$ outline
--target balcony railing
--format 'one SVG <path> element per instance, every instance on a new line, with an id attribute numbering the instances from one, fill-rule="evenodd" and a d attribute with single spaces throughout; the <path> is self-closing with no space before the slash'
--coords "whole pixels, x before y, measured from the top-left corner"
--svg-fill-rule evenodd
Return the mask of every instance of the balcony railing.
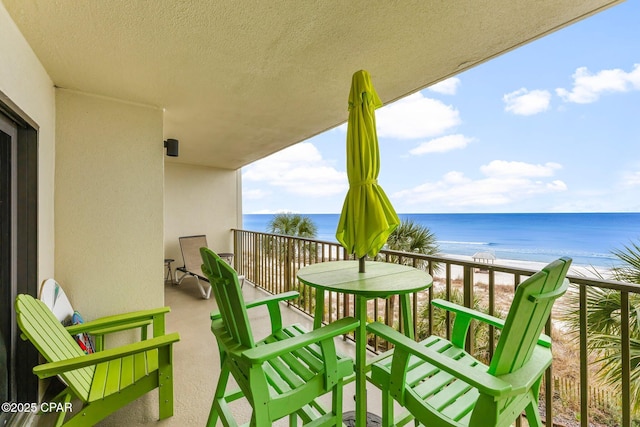
<path id="1" fill-rule="evenodd" d="M 546 326 L 546 333 L 553 337 L 554 364 L 547 370 L 541 394 L 542 417 L 560 426 L 620 425 L 627 427 L 640 424 L 640 414 L 631 407 L 637 403 L 632 398 L 631 380 L 638 381 L 640 374 L 640 357 L 637 353 L 638 337 L 632 336 L 632 325 L 630 321 L 630 298 L 640 297 L 640 285 L 598 279 L 570 273 L 572 300 L 579 301 L 577 309 L 579 332 L 572 335 L 563 317 L 562 298 L 556 305 L 551 319 Z M 411 304 L 417 340 L 434 333 L 450 337 L 450 319 L 438 309 L 432 309 L 430 301 L 435 298 L 445 298 L 502 318 L 506 314 L 515 288 L 536 270 L 473 262 L 444 257 L 384 250 L 378 256 L 379 261 L 401 263 L 425 270 L 434 277 L 434 284 L 429 289 L 412 295 Z M 249 281 L 271 293 L 299 290 L 301 297 L 291 302 L 292 306 L 311 316 L 314 312 L 315 290 L 298 282 L 296 276 L 298 270 L 307 265 L 322 262 L 351 259 L 338 243 L 234 229 L 235 268 Z M 599 380 L 596 373 L 603 365 L 589 348 L 587 299 L 588 289 L 613 290 L 620 303 L 620 311 L 611 314 L 620 320 L 619 334 L 614 339 L 621 362 L 620 382 L 616 388 Z M 467 337 L 466 351 L 490 361 L 500 333 L 492 327 L 473 326 Z M 327 291 L 325 295 L 325 311 L 322 322 L 329 323 L 354 313 L 354 298 L 347 295 Z M 394 298 L 369 301 L 368 314 L 371 321 L 376 320 L 396 327 L 400 326 L 400 309 Z M 387 350 L 386 344 L 375 337 L 369 337 L 370 349 L 375 352 Z"/>

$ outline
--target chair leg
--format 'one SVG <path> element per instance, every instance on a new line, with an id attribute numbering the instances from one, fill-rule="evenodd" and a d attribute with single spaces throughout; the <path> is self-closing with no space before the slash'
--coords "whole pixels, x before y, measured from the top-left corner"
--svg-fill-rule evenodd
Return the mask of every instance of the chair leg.
<path id="1" fill-rule="evenodd" d="M 262 409 L 264 408 L 259 408 L 253 407 L 253 412 L 251 420 L 249 425 L 252 427 L 272 427 L 273 423 L 269 418 L 267 413 Z M 295 413 L 294 416 L 295 418 Z"/>
<path id="2" fill-rule="evenodd" d="M 541 427 L 542 423 L 539 412 L 538 407 L 538 399 L 540 386 L 542 381 L 542 376 L 533 385 L 528 392 L 530 401 L 526 407 L 525 412 L 529 426 L 534 427 Z"/>
<path id="3" fill-rule="evenodd" d="M 535 399 L 532 399 L 525 409 L 525 412 L 528 424 L 531 427 L 541 427 L 542 423 L 538 409 L 537 403 L 536 403 Z"/>
<path id="4" fill-rule="evenodd" d="M 175 277 L 176 276 L 175 280 L 175 284 L 178 285 L 180 285 L 185 278 L 191 274 L 187 273 L 182 273 L 182 275 L 178 280 L 178 272 L 176 271 Z"/>
<path id="5" fill-rule="evenodd" d="M 50 401 L 55 402 L 59 402 L 63 404 L 66 409 L 67 405 L 71 402 L 73 396 L 71 391 L 67 388 L 57 395 Z M 56 416 L 56 421 L 54 425 L 55 427 L 59 427 L 63 425 L 66 414 L 66 411 L 60 411 L 57 417 Z"/>
<path id="6" fill-rule="evenodd" d="M 205 289 L 199 278 L 197 276 L 193 276 L 196 278 L 197 284 L 199 288 L 202 295 L 203 299 L 208 299 L 210 298 L 211 290 L 211 285 L 208 286 L 208 289 L 205 290 Z"/>
<path id="7" fill-rule="evenodd" d="M 169 347 L 158 349 L 158 361 L 159 365 L 158 369 L 159 385 L 159 419 L 164 419 L 173 416 L 174 406 L 173 373 L 171 361 L 172 359 L 172 346 Z"/>
<path id="8" fill-rule="evenodd" d="M 218 411 L 216 407 L 217 402 L 215 398 L 214 399 L 210 411 L 207 422 L 207 427 L 215 427 L 217 422 L 218 416 L 219 416 Z"/>
<path id="9" fill-rule="evenodd" d="M 339 380 L 333 388 L 332 395 L 332 409 L 335 419 L 335 426 L 340 427 L 342 424 L 343 401 L 343 381 Z"/>
<path id="10" fill-rule="evenodd" d="M 390 427 L 394 425 L 394 401 L 389 390 L 383 388 L 382 393 L 382 423 L 383 427 Z"/>
<path id="11" fill-rule="evenodd" d="M 220 400 L 224 401 L 224 398 L 229 376 L 230 372 L 228 368 L 223 365 L 221 367 L 221 371 L 220 375 L 214 396 L 208 419 L 207 424 L 208 427 L 215 427 L 217 420 L 220 415 L 217 408 L 218 403 Z"/>

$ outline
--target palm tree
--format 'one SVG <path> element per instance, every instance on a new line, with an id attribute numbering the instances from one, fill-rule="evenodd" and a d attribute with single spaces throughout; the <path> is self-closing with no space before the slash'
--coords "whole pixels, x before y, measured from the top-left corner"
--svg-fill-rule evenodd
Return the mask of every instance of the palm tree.
<path id="1" fill-rule="evenodd" d="M 290 213 L 281 213 L 274 216 L 267 226 L 268 232 L 284 236 L 295 237 L 299 237 L 312 239 L 316 237 L 317 233 L 317 227 L 311 218 L 305 215 Z M 270 251 L 279 254 L 279 258 L 286 260 L 293 261 L 295 255 L 306 254 L 312 255 L 316 247 L 306 242 L 300 242 L 296 243 L 291 239 L 273 238 L 269 238 L 266 242 L 265 248 Z"/>
<path id="2" fill-rule="evenodd" d="M 296 286 L 295 271 L 294 263 L 299 259 L 301 254 L 311 259 L 315 253 L 316 246 L 308 242 L 302 241 L 294 242 L 294 239 L 269 236 L 264 242 L 265 249 L 275 256 L 278 262 L 284 264 L 284 273 L 286 288 L 291 289 Z M 311 239 L 316 237 L 317 233 L 317 226 L 310 217 L 304 215 L 291 213 L 281 213 L 275 215 L 269 223 L 267 227 L 270 233 L 286 236 L 307 238 Z M 303 303 L 306 294 L 303 289 L 299 289 L 302 296 L 299 304 Z"/>
<path id="3" fill-rule="evenodd" d="M 310 217 L 292 213 L 281 213 L 275 215 L 269 223 L 268 226 L 268 231 L 272 233 L 290 236 L 310 238 L 315 238 L 317 234 L 317 227 Z"/>
<path id="4" fill-rule="evenodd" d="M 386 248 L 391 250 L 429 255 L 435 255 L 439 253 L 439 248 L 435 234 L 429 228 L 410 219 L 403 219 L 398 227 L 392 232 L 387 241 Z M 416 267 L 423 267 L 427 262 L 421 262 Z M 397 257 L 392 257 L 392 262 L 398 262 Z M 405 262 L 411 262 L 408 258 Z"/>
<path id="5" fill-rule="evenodd" d="M 621 396 L 622 355 L 621 350 L 621 327 L 623 320 L 621 316 L 621 293 L 616 290 L 585 286 L 586 297 L 588 349 L 598 355 L 597 362 L 602 364 L 602 369 L 598 369 L 598 374 L 602 381 L 610 386 Z M 630 335 L 631 382 L 631 399 L 635 413 L 640 413 L 640 326 L 638 318 L 640 314 L 640 294 L 632 293 L 629 297 L 629 317 L 625 320 L 629 323 Z M 635 243 L 612 252 L 623 264 L 612 268 L 610 279 L 630 283 L 640 284 L 640 244 Z M 567 293 L 567 308 L 563 314 L 570 327 L 572 332 L 578 336 L 580 329 L 580 314 L 579 291 Z M 608 279 L 594 269 L 594 273 L 602 280 Z"/>
<path id="6" fill-rule="evenodd" d="M 410 219 L 402 219 L 397 228 L 392 232 L 387 241 L 385 248 L 390 250 L 430 255 L 438 254 L 439 248 L 435 234 L 431 232 L 429 228 Z M 428 265 L 428 261 L 417 260 L 414 265 L 411 258 L 403 258 L 399 256 L 393 255 L 388 258 L 390 262 L 408 265 L 412 265 L 417 268 L 424 268 Z M 390 312 L 393 314 L 397 296 L 393 296 L 389 298 L 390 308 Z M 434 271 L 439 267 L 433 264 Z M 379 254 L 378 258 L 382 258 Z"/>

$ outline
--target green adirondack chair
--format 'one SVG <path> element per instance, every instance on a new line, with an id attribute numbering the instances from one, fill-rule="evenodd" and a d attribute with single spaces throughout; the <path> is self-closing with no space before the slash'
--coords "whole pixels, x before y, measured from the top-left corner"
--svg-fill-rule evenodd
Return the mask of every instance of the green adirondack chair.
<path id="1" fill-rule="evenodd" d="M 104 340 L 106 336 L 117 332 L 129 330 L 139 330 L 141 340 L 147 340 L 148 328 L 152 328 L 154 338 L 164 334 L 165 320 L 165 314 L 170 311 L 170 307 L 160 307 L 155 309 L 131 312 L 103 317 L 92 321 L 65 327 L 71 335 L 90 333 L 93 339 L 96 351 L 104 350 Z M 51 278 L 44 281 L 40 289 L 39 298 L 53 313 L 60 323 L 70 322 L 75 311 L 64 290 L 56 280 Z"/>
<path id="2" fill-rule="evenodd" d="M 549 317 L 554 301 L 565 293 L 569 283 L 565 277 L 572 260 L 568 258 L 561 258 L 551 263 L 518 286 L 506 321 L 442 300 L 434 300 L 432 305 L 455 313 L 451 342 L 435 335 L 417 343 L 385 325 L 374 323 L 367 326 L 369 331 L 393 343 L 395 348 L 390 355 L 372 366 L 371 379 L 383 392 L 383 426 L 401 425 L 413 419 L 428 427 L 449 426 L 510 426 L 524 410 L 530 426 L 542 426 L 538 408 L 538 393 L 543 374 L 552 362 L 550 338 L 541 333 Z M 502 329 L 495 353 L 488 367 L 463 350 L 468 328 L 473 319 Z M 394 420 L 394 399 L 409 412 Z"/>
<path id="3" fill-rule="evenodd" d="M 172 344 L 179 341 L 179 335 L 175 333 L 159 336 L 139 342 L 86 355 L 43 302 L 28 295 L 18 295 L 15 304 L 17 320 L 23 334 L 38 350 L 47 363 L 34 367 L 33 371 L 40 379 L 59 375 L 67 386 L 53 401 L 67 403 L 76 398 L 83 402 L 83 408 L 79 411 L 74 408 L 73 417 L 64 422 L 65 412 L 60 412 L 55 426 L 90 426 L 146 393 L 158 388 L 159 392 L 159 418 L 163 419 L 173 415 L 173 393 Z M 154 334 L 164 333 L 164 321 L 154 328 Z M 104 329 L 106 325 L 102 322 L 99 327 Z"/>
<path id="4" fill-rule="evenodd" d="M 313 421 L 313 426 L 329 426 L 342 425 L 342 391 L 344 378 L 353 373 L 353 360 L 336 353 L 334 338 L 355 329 L 359 322 L 352 318 L 345 318 L 324 327 L 308 332 L 299 325 L 283 327 L 280 310 L 280 302 L 296 297 L 298 292 L 289 292 L 245 304 L 235 271 L 208 248 L 200 248 L 203 261 L 202 270 L 209 279 L 220 311 L 212 313 L 211 329 L 216 338 L 221 356 L 221 370 L 207 426 L 215 427 L 218 417 L 222 418 L 224 426 L 238 426 L 227 403 L 245 397 L 253 409 L 250 426 L 271 426 L 274 421 L 288 416 L 290 425 L 297 425 L 298 417 L 305 424 Z M 268 309 L 271 320 L 271 335 L 259 342 L 254 342 L 246 309 L 265 305 Z M 330 392 L 332 407 L 327 411 L 315 399 Z M 239 390 L 227 390 L 227 384 L 231 374 L 239 386 Z"/>

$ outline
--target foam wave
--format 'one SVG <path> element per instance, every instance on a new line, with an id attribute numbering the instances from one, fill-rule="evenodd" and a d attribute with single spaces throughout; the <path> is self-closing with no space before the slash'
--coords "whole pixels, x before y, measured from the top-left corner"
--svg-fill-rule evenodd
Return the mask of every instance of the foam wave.
<path id="1" fill-rule="evenodd" d="M 452 241 L 442 240 L 437 243 L 445 244 L 460 245 L 464 245 L 485 246 L 492 246 L 497 245 L 496 243 L 486 242 L 461 241 Z"/>

